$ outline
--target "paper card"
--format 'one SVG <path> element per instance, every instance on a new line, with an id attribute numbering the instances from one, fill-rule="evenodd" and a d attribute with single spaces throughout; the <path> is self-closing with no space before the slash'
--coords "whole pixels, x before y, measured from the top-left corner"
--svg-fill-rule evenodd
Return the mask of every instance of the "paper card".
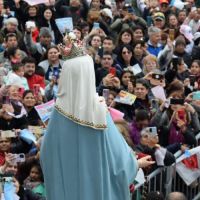
<path id="1" fill-rule="evenodd" d="M 155 154 L 156 164 L 159 166 L 164 166 L 164 161 L 166 153 L 167 150 L 165 148 L 161 147 L 157 149 L 156 148 Z"/>
<path id="2" fill-rule="evenodd" d="M 49 3 L 49 0 L 24 0 L 25 2 L 32 6 L 35 5 L 42 4 Z"/>
<path id="3" fill-rule="evenodd" d="M 29 144 L 32 144 L 32 142 L 36 143 L 37 141 L 36 142 L 36 137 L 32 132 L 27 129 L 24 129 L 20 131 L 20 133 L 19 137 L 25 141 Z"/>
<path id="4" fill-rule="evenodd" d="M 144 184 L 145 183 L 145 179 L 143 170 L 140 168 L 138 171 L 138 172 L 136 176 L 135 181 L 139 184 Z"/>
<path id="5" fill-rule="evenodd" d="M 113 120 L 114 121 L 118 120 L 122 120 L 124 116 L 124 113 L 123 113 L 118 110 L 113 108 L 109 108 L 109 111 L 111 116 Z"/>
<path id="6" fill-rule="evenodd" d="M 63 34 L 64 34 L 68 31 L 72 31 L 73 29 L 73 22 L 71 17 L 67 17 L 65 18 L 61 18 L 55 19 L 56 24 L 58 28 L 62 35 Z"/>
<path id="7" fill-rule="evenodd" d="M 163 87 L 161 86 L 155 86 L 157 87 L 153 87 L 151 90 L 153 94 L 156 98 L 161 99 L 163 101 L 167 100 L 166 99 L 165 93 Z"/>
<path id="8" fill-rule="evenodd" d="M 118 94 L 114 100 L 116 102 L 129 105 L 132 105 L 135 101 L 137 97 L 134 95 L 125 91 L 121 90 L 119 94 Z"/>
<path id="9" fill-rule="evenodd" d="M 40 117 L 40 119 L 44 122 L 48 121 L 49 119 L 54 106 L 55 102 L 56 101 L 52 100 L 48 102 L 47 103 L 36 106 L 35 107 L 35 108 L 37 112 Z"/>
<path id="10" fill-rule="evenodd" d="M 14 131 L 10 130 L 5 130 L 7 131 L 0 131 L 0 137 L 5 138 L 15 138 L 16 137 L 16 133 Z"/>
<path id="11" fill-rule="evenodd" d="M 133 66 L 129 66 L 128 69 L 133 72 L 134 75 L 136 75 L 142 72 L 142 70 L 140 66 L 138 65 L 140 64 L 136 64 Z"/>

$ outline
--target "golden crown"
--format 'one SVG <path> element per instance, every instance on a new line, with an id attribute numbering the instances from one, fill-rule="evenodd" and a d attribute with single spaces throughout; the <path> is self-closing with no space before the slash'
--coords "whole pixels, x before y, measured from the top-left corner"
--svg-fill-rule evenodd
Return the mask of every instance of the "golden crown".
<path id="1" fill-rule="evenodd" d="M 81 56 L 86 55 L 85 50 L 84 52 L 83 42 L 79 40 L 77 40 L 76 35 L 72 32 L 68 33 L 67 33 L 63 39 L 64 43 L 64 46 L 62 46 L 63 50 L 62 56 L 64 60 L 70 59 Z"/>

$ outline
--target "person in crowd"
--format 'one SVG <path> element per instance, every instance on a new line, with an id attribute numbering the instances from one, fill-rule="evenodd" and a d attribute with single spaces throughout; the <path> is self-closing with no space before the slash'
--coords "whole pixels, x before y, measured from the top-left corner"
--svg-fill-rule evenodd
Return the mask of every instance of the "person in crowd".
<path id="1" fill-rule="evenodd" d="M 5 58 L 7 54 L 7 50 L 11 48 L 19 47 L 19 43 L 17 37 L 18 36 L 14 33 L 8 33 L 5 38 L 5 43 L 4 41 L 3 45 L 5 49 L 4 52 L 4 53 Z M 27 56 L 26 52 L 20 49 L 19 51 L 20 51 L 22 59 L 26 57 Z"/>
<path id="2" fill-rule="evenodd" d="M 56 16 L 55 9 L 51 6 L 45 6 L 43 10 L 43 14 L 40 20 L 39 21 L 39 28 L 46 27 L 48 27 L 50 30 L 52 37 L 52 42 L 56 44 L 58 44 L 62 42 L 62 37 L 63 39 L 62 35 L 59 30 L 55 22 L 55 14 Z"/>
<path id="3" fill-rule="evenodd" d="M 40 165 L 36 164 L 34 165 L 32 165 L 29 176 L 24 180 L 24 185 L 23 183 L 24 188 L 29 189 L 35 193 L 41 195 L 41 196 L 45 196 L 45 187 L 44 187 L 42 171 Z"/>
<path id="4" fill-rule="evenodd" d="M 143 71 L 144 75 L 145 75 L 153 71 L 154 70 L 159 68 L 157 60 L 157 57 L 151 54 L 150 54 L 146 56 L 145 56 L 142 61 L 143 65 Z"/>
<path id="5" fill-rule="evenodd" d="M 159 53 L 162 49 L 163 48 L 161 44 L 160 45 L 161 37 L 161 29 L 158 28 L 154 26 L 153 26 L 149 28 L 148 31 L 149 39 L 148 44 L 147 42 L 148 47 L 147 49 L 149 53 L 153 55 L 158 56 Z"/>
<path id="6" fill-rule="evenodd" d="M 142 130 L 150 125 L 150 118 L 149 113 L 145 110 L 141 109 L 140 111 L 139 109 L 137 113 L 136 111 L 135 119 L 131 122 L 130 127 L 130 135 L 134 145 L 138 145 L 140 141 L 141 136 L 140 133 Z"/>
<path id="7" fill-rule="evenodd" d="M 133 93 L 134 89 L 133 85 L 135 84 L 135 79 L 132 71 L 128 70 L 124 70 L 121 75 L 120 79 L 121 83 L 121 89 L 122 89 L 129 92 L 129 93 Z"/>
<path id="8" fill-rule="evenodd" d="M 38 114 L 35 109 L 34 106 L 35 106 L 37 102 L 36 101 L 36 97 L 33 91 L 29 90 L 25 90 L 27 91 L 24 91 L 22 99 L 22 102 L 25 108 L 27 113 L 27 118 L 26 116 L 29 125 L 36 126 L 41 125 L 41 121 Z"/>
<path id="9" fill-rule="evenodd" d="M 152 159 L 156 161 L 155 165 L 160 166 L 168 166 L 172 165 L 175 161 L 175 159 L 174 155 L 165 148 L 161 147 L 159 144 L 159 139 L 156 127 L 146 127 L 148 128 L 144 128 L 141 132 L 141 136 L 139 144 L 135 147 L 136 149 L 136 151 L 149 155 L 151 155 Z"/>
<path id="10" fill-rule="evenodd" d="M 161 12 L 157 12 L 153 14 L 153 25 L 158 28 L 162 30 L 165 28 L 166 18 L 165 20 L 165 15 Z"/>
<path id="11" fill-rule="evenodd" d="M 12 17 L 13 18 L 9 18 L 5 21 L 5 25 L 0 31 L 0 43 L 3 43 L 5 38 L 8 33 L 15 33 L 17 36 L 17 38 L 20 45 L 22 41 L 23 43 L 23 37 L 22 33 L 18 30 L 18 20 L 16 18 Z"/>
<path id="12" fill-rule="evenodd" d="M 81 19 L 85 20 L 87 19 L 88 9 L 88 5 L 86 1 L 84 0 L 77 0 L 69 1 L 57 0 L 55 4 L 56 11 L 57 11 L 60 17 L 72 17 L 74 26 L 75 25 L 77 25 L 77 24 Z"/>
<path id="13" fill-rule="evenodd" d="M 52 46 L 48 48 L 44 56 L 43 61 L 42 61 L 37 65 L 43 69 L 45 77 L 45 80 L 51 80 L 52 76 L 56 76 L 59 75 L 61 69 L 63 64 L 63 60 L 60 59 L 60 54 L 59 50 L 57 46 Z"/>
<path id="14" fill-rule="evenodd" d="M 133 49 L 131 45 L 121 45 L 119 49 L 118 55 L 116 59 L 116 68 L 121 71 L 123 71 L 123 69 L 134 65 L 135 63 Z"/>
<path id="15" fill-rule="evenodd" d="M 144 38 L 145 34 L 144 29 L 140 26 L 139 25 L 133 28 L 133 37 L 134 43 L 138 41 L 142 41 L 140 40 L 144 41 Z"/>
<path id="16" fill-rule="evenodd" d="M 112 53 L 108 52 L 104 52 L 102 57 L 101 60 L 101 67 L 96 70 L 96 86 L 98 87 L 102 81 L 105 76 L 109 74 L 112 74 L 113 77 L 118 76 L 119 76 L 120 72 L 113 66 L 114 62 L 112 57 Z"/>
<path id="17" fill-rule="evenodd" d="M 25 35 L 24 38 L 27 49 L 36 60 L 37 62 L 41 61 L 42 57 L 46 52 L 47 48 L 53 45 L 52 39 L 52 35 L 50 31 L 47 27 L 42 27 L 40 30 L 39 36 L 39 40 L 38 42 L 34 42 L 31 35 L 31 29 L 26 29 Z"/>
<path id="18" fill-rule="evenodd" d="M 6 78 L 5 76 L 5 81 L 4 79 L 6 85 L 17 85 L 25 90 L 28 90 L 29 88 L 29 86 L 27 80 L 24 76 L 24 64 L 21 63 L 17 63 L 12 65 L 12 72 L 10 72 L 7 76 Z"/>
<path id="19" fill-rule="evenodd" d="M 187 199 L 183 193 L 179 192 L 172 192 L 167 196 L 166 200 L 187 200 Z"/>
<path id="20" fill-rule="evenodd" d="M 34 89 L 34 85 L 38 84 L 40 87 L 44 89 L 45 87 L 45 80 L 44 76 L 38 75 L 39 74 L 43 73 L 44 75 L 43 69 L 38 67 L 38 65 L 36 68 L 36 62 L 34 58 L 30 57 L 27 57 L 23 59 L 22 62 L 24 65 L 24 75 L 26 78 L 28 82 L 29 87 L 32 91 Z M 36 72 L 39 72 L 37 75 Z"/>
<path id="21" fill-rule="evenodd" d="M 53 75 L 51 79 L 49 84 L 45 87 L 45 96 L 47 99 L 48 100 L 56 99 L 58 91 L 58 90 L 59 74 L 55 75 Z"/>
<path id="22" fill-rule="evenodd" d="M 163 131 L 161 136 L 160 134 L 160 141 L 163 146 L 165 146 L 169 144 L 179 143 L 180 144 L 186 144 L 190 146 L 194 145 L 196 143 L 195 134 L 199 131 L 200 127 L 198 116 L 194 108 L 190 104 L 186 103 L 177 102 L 173 103 L 169 103 L 171 102 L 170 100 L 167 106 L 166 106 L 165 102 L 161 105 L 157 112 L 154 116 L 152 120 L 153 121 L 152 123 L 157 125 L 157 127 L 161 128 Z M 173 99 L 182 99 L 184 96 L 184 86 L 180 81 L 176 80 L 169 85 L 168 92 L 168 98 L 170 97 Z M 187 117 L 190 116 L 190 118 Z"/>

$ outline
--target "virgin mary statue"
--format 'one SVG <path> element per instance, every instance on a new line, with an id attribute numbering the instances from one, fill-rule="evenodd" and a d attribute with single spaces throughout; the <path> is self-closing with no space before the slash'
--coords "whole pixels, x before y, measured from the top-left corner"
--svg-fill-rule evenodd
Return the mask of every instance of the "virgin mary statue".
<path id="1" fill-rule="evenodd" d="M 138 170 L 138 163 L 134 155 L 114 124 L 104 102 L 100 101 L 100 97 L 96 94 L 94 66 L 92 58 L 84 53 L 82 48 L 74 43 L 71 47 L 71 51 L 67 57 L 62 69 L 59 83 L 58 96 L 56 102 L 41 149 L 41 165 L 43 170 L 46 190 L 47 194 L 47 200 L 130 200 L 130 195 L 129 187 L 134 180 Z"/>

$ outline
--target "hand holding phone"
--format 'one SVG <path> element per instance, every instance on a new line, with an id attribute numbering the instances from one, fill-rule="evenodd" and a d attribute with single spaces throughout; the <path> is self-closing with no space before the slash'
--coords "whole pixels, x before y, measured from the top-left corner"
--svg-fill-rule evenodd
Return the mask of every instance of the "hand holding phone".
<path id="1" fill-rule="evenodd" d="M 34 84 L 33 89 L 34 95 L 37 96 L 38 96 L 38 95 L 40 91 L 40 85 L 38 84 Z"/>
<path id="2" fill-rule="evenodd" d="M 112 67 L 111 67 L 109 71 L 109 73 L 113 75 L 114 76 L 116 76 L 116 68 Z"/>
<path id="3" fill-rule="evenodd" d="M 10 104 L 10 100 L 9 96 L 3 96 L 2 99 L 2 103 L 5 104 Z"/>

